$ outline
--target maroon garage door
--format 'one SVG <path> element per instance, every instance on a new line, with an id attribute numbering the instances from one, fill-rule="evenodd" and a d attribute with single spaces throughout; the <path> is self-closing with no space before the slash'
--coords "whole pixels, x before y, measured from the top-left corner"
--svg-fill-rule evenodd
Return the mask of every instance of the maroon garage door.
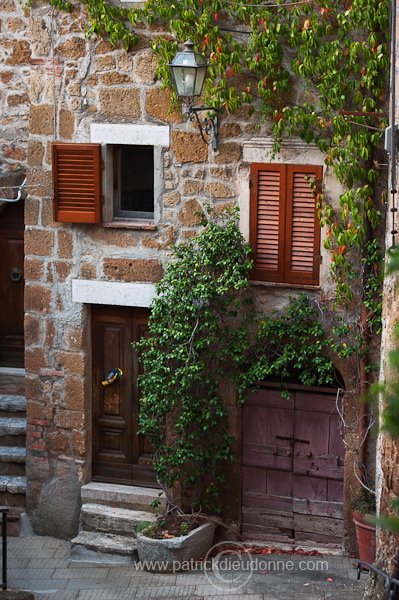
<path id="1" fill-rule="evenodd" d="M 343 530 L 343 493 L 344 450 L 336 404 L 336 395 L 330 390 L 308 390 L 304 388 L 290 390 L 290 400 L 284 399 L 277 390 L 262 387 L 257 393 L 250 395 L 243 408 L 243 503 L 242 534 L 249 538 L 294 543 L 308 541 L 341 545 Z"/>

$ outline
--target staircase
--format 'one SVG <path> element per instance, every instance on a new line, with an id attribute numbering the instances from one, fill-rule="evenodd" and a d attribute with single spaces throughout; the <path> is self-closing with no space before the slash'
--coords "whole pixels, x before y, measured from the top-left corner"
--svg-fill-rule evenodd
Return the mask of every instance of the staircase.
<path id="1" fill-rule="evenodd" d="M 159 490 L 120 485 L 93 482 L 81 487 L 81 493 L 82 503 L 80 519 L 80 533 L 71 542 L 71 560 L 112 564 L 129 564 L 138 561 L 135 527 L 138 523 L 145 521 L 152 522 L 156 519 L 156 515 L 150 511 L 149 506 L 152 501 L 159 498 Z"/>
<path id="2" fill-rule="evenodd" d="M 25 509 L 26 481 L 25 472 L 26 450 L 26 401 L 24 396 L 20 395 L 0 394 L 0 505 L 9 507 L 8 520 L 9 524 L 8 535 L 19 535 L 19 521 L 20 515 Z"/>

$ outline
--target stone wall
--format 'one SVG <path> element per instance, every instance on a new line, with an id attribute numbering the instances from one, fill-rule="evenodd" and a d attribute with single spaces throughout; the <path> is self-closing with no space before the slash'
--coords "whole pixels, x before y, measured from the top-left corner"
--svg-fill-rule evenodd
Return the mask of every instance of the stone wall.
<path id="1" fill-rule="evenodd" d="M 156 78 L 156 64 L 149 47 L 152 30 L 142 30 L 140 47 L 128 53 L 101 40 L 85 40 L 84 17 L 77 5 L 72 16 L 54 11 L 46 4 L 33 2 L 30 24 L 31 55 L 28 172 L 30 194 L 26 203 L 26 381 L 28 429 L 28 507 L 35 530 L 43 534 L 69 538 L 77 531 L 81 484 L 91 480 L 91 401 L 90 306 L 72 301 L 72 279 L 150 283 L 159 281 L 171 253 L 172 245 L 196 235 L 199 219 L 196 213 L 209 201 L 218 209 L 236 204 L 240 205 L 243 234 L 248 238 L 249 175 L 255 147 L 258 162 L 270 162 L 263 142 L 269 133 L 266 125 L 258 127 L 246 114 L 221 117 L 218 151 L 213 152 L 190 122 L 184 122 L 178 111 L 169 112 L 170 95 Z M 162 149 L 162 185 L 159 218 L 155 226 L 133 228 L 58 223 L 53 220 L 51 181 L 51 141 L 90 142 L 90 127 L 92 123 L 170 125 L 170 147 Z M 257 296 L 260 306 L 267 312 L 284 305 L 295 290 L 284 287 L 257 284 Z M 295 145 L 274 160 L 322 164 L 323 158 L 315 148 L 302 153 Z M 232 468 L 233 489 L 228 490 L 228 497 L 237 497 L 235 507 L 239 512 L 240 484 L 238 465 Z M 322 250 L 321 291 L 331 291 L 326 250 Z M 239 415 L 231 415 L 234 433 L 240 449 L 241 422 Z M 329 195 L 336 199 L 340 188 L 328 174 L 327 181 Z M 228 519 L 238 522 L 241 516 L 230 509 Z M 231 405 L 237 406 L 232 391 Z"/>
<path id="2" fill-rule="evenodd" d="M 7 175 L 23 170 L 26 164 L 29 106 L 28 90 L 29 72 L 29 61 L 31 53 L 28 37 L 28 18 L 24 13 L 18 0 L 0 0 L 0 31 L 1 35 L 0 52 L 0 173 L 0 185 L 14 185 L 14 181 L 7 182 Z M 4 194 L 0 193 L 0 197 Z"/>

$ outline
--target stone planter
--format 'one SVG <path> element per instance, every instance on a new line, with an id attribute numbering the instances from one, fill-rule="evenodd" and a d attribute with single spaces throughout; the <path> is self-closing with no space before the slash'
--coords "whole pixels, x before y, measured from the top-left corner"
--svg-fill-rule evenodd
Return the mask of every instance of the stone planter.
<path id="1" fill-rule="evenodd" d="M 189 563 L 203 559 L 212 545 L 215 527 L 215 523 L 209 522 L 195 529 L 186 535 L 167 539 L 156 539 L 148 537 L 140 533 L 137 534 L 137 548 L 140 560 L 145 570 L 158 573 L 175 572 L 190 569 Z"/>

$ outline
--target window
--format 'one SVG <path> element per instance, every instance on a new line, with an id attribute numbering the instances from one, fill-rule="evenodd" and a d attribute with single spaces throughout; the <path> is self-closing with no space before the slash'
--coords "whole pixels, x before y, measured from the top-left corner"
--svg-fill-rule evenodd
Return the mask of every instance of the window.
<path id="1" fill-rule="evenodd" d="M 320 246 L 320 228 L 315 203 L 315 198 L 310 186 L 310 179 L 322 180 L 322 166 L 269 164 L 256 163 L 252 165 L 251 184 L 250 233 L 250 240 L 254 250 L 254 265 L 252 278 L 264 281 L 298 284 L 319 285 Z"/>
<path id="2" fill-rule="evenodd" d="M 113 187 L 114 209 L 114 218 L 131 220 L 138 219 L 154 220 L 154 148 L 150 146 L 119 146 L 113 146 Z"/>
<path id="3" fill-rule="evenodd" d="M 161 150 L 153 146 L 105 144 L 95 143 L 88 144 L 52 143 L 52 159 L 54 202 L 54 219 L 59 222 L 80 223 L 118 223 L 137 222 L 142 226 L 155 221 L 155 200 L 159 193 L 160 185 L 159 178 L 160 168 L 155 168 L 155 156 L 159 164 L 161 160 Z"/>

